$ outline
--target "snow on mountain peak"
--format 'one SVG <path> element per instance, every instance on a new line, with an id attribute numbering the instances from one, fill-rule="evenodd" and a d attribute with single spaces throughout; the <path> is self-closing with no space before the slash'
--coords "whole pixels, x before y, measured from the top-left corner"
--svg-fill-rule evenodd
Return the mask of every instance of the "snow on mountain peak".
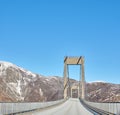
<path id="1" fill-rule="evenodd" d="M 3 74 L 6 69 L 10 67 L 21 70 L 22 71 L 28 75 L 30 75 L 34 77 L 36 77 L 36 74 L 33 73 L 24 69 L 20 67 L 15 65 L 16 64 L 9 63 L 11 62 L 0 61 L 0 75 Z M 3 70 L 4 70 L 4 71 L 3 72 Z"/>
<path id="2" fill-rule="evenodd" d="M 0 61 L 0 67 L 8 68 L 9 67 L 17 67 L 17 66 L 13 64 L 8 62 Z"/>
<path id="3" fill-rule="evenodd" d="M 96 81 L 88 82 L 89 84 L 96 83 L 106 83 L 108 82 L 104 81 L 100 80 L 102 81 Z"/>

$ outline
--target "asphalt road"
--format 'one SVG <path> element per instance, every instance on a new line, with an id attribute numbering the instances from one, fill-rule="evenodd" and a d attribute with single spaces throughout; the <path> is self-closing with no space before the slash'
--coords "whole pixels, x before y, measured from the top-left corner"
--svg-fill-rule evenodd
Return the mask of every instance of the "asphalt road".
<path id="1" fill-rule="evenodd" d="M 74 99 L 72 98 L 68 100 L 64 103 L 57 106 L 52 107 L 45 109 L 39 110 L 32 112 L 21 114 L 24 115 L 93 115 L 93 114 L 89 112 L 89 111 L 85 109 L 83 105 L 80 103 L 79 99 Z"/>

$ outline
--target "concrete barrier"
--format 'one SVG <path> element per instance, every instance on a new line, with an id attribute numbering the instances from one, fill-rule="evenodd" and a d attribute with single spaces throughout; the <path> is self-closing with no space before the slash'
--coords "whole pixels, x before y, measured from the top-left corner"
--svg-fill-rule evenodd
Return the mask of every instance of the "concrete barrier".
<path id="1" fill-rule="evenodd" d="M 103 110 L 107 112 L 114 113 L 112 114 L 120 115 L 120 103 L 99 103 L 89 102 L 84 100 L 84 102 L 85 104 L 95 108 Z"/>
<path id="2" fill-rule="evenodd" d="M 22 112 L 33 110 L 47 107 L 55 105 L 61 103 L 65 101 L 63 98 L 62 100 L 47 102 L 39 102 L 31 103 L 33 102 L 29 103 L 0 103 L 0 115 L 8 114 Z"/>

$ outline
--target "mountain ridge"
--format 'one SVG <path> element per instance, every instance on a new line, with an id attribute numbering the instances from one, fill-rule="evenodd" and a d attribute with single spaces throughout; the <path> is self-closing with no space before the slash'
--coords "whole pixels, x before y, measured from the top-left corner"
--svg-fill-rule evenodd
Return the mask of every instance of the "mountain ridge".
<path id="1" fill-rule="evenodd" d="M 64 98 L 63 97 L 63 78 L 61 77 L 52 76 L 50 77 L 46 77 L 41 75 L 35 74 L 16 65 L 9 62 L 0 61 L 0 101 L 5 102 L 31 102 L 52 101 L 60 99 Z M 86 90 L 88 95 L 86 97 L 87 100 L 91 101 L 102 102 L 106 102 L 110 101 L 119 102 L 120 100 L 120 84 L 114 84 L 99 82 L 94 82 L 92 83 L 86 83 Z M 79 82 L 71 78 L 70 83 L 71 85 L 75 83 L 77 83 Z M 102 94 L 105 93 L 105 95 Z"/>

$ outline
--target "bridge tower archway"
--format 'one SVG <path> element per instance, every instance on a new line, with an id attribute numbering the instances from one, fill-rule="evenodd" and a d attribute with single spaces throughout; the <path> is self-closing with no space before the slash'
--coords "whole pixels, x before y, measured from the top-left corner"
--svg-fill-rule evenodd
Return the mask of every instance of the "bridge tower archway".
<path id="1" fill-rule="evenodd" d="M 79 98 L 79 93 L 80 89 L 79 91 L 79 86 L 73 85 L 71 88 L 71 97 L 74 98 Z"/>
<path id="2" fill-rule="evenodd" d="M 78 97 L 84 99 L 85 97 L 85 82 L 84 67 L 84 57 L 80 56 L 81 57 L 67 57 L 67 55 L 64 59 L 64 98 L 67 98 L 72 96 L 71 92 L 72 94 L 72 87 L 70 85 L 69 73 L 68 66 L 71 65 L 80 65 L 80 72 L 81 74 L 80 77 L 81 75 L 78 88 L 79 89 L 78 93 Z M 69 89 L 69 94 L 68 92 Z"/>

